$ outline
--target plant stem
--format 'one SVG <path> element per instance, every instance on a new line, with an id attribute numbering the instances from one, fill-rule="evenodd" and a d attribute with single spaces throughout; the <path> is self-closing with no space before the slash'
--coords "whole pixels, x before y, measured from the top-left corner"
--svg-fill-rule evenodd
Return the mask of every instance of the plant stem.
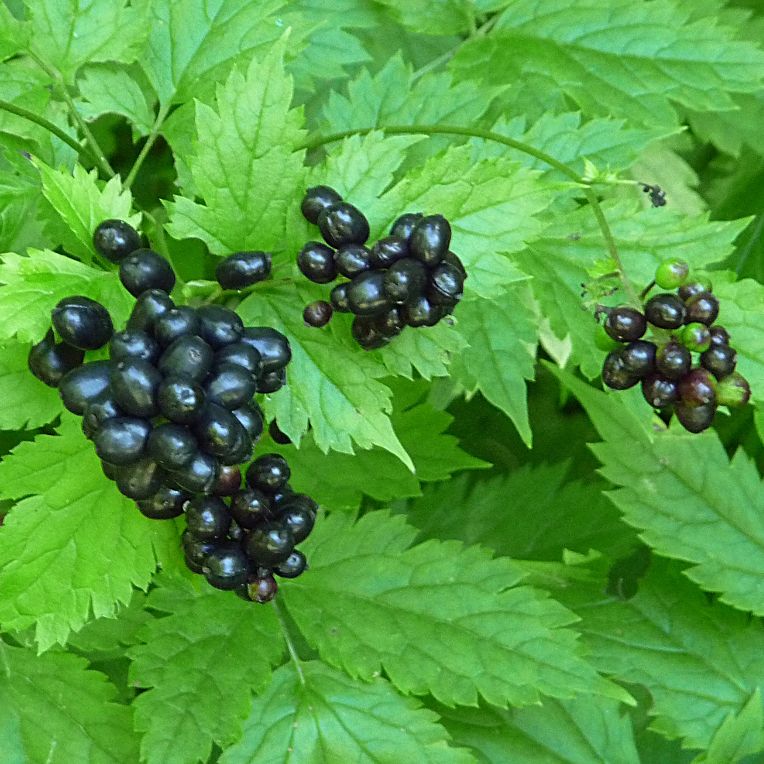
<path id="1" fill-rule="evenodd" d="M 128 175 L 124 182 L 124 188 L 130 188 L 157 138 L 170 109 L 169 103 L 161 106 L 157 114 L 155 121 L 145 142 Z"/>
<path id="2" fill-rule="evenodd" d="M 656 282 L 653 280 L 639 293 L 640 300 L 643 300 L 651 290 L 652 288 L 656 286 Z"/>
<path id="3" fill-rule="evenodd" d="M 277 601 L 273 599 L 272 605 L 279 621 L 288 650 L 291 659 L 294 664 L 300 683 L 304 686 L 306 685 L 304 674 L 302 668 L 302 664 L 291 637 L 290 630 L 283 613 L 281 607 Z"/>

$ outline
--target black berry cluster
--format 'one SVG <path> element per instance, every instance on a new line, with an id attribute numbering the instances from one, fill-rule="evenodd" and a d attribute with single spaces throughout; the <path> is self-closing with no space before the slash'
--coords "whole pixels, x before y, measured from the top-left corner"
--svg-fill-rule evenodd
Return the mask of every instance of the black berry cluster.
<path id="1" fill-rule="evenodd" d="M 289 488 L 290 469 L 285 459 L 276 453 L 259 456 L 244 471 L 241 465 L 250 461 L 264 426 L 263 415 L 253 397 L 256 393 L 272 393 L 284 386 L 291 351 L 287 337 L 269 327 L 245 327 L 237 313 L 219 305 L 177 306 L 169 294 L 176 280 L 170 264 L 156 252 L 140 248 L 138 234 L 126 222 L 108 220 L 97 227 L 93 242 L 100 253 L 119 264 L 120 281 L 137 298 L 125 329 L 116 332 L 106 307 L 91 299 L 77 295 L 61 300 L 52 311 L 52 330 L 29 353 L 29 369 L 43 382 L 58 389 L 66 409 L 81 416 L 84 435 L 92 440 L 106 476 L 150 519 L 170 519 L 185 514 L 183 546 L 188 567 L 219 589 L 230 589 L 251 600 L 266 603 L 278 590 L 273 574 L 293 579 L 306 569 L 306 557 L 295 547 L 312 531 L 318 507 L 312 499 Z M 262 253 L 236 253 L 221 262 L 217 274 L 224 288 L 240 288 L 267 276 L 271 259 Z M 85 353 L 108 345 L 108 360 L 84 361 Z"/>
<path id="2" fill-rule="evenodd" d="M 332 188 L 325 186 L 309 188 L 302 202 L 302 213 L 309 222 L 317 224 L 325 243 L 309 241 L 299 253 L 296 260 L 300 271 L 311 281 L 322 284 L 333 282 L 340 276 L 347 278 L 331 290 L 329 301 L 320 300 L 306 305 L 303 316 L 308 325 L 318 327 L 327 325 L 334 311 L 356 314 L 351 327 L 353 337 L 366 351 L 382 347 L 407 327 L 433 326 L 452 311 L 461 298 L 467 274 L 461 261 L 449 248 L 451 240 L 451 226 L 444 216 L 406 213 L 396 220 L 387 236 L 367 247 L 370 230 L 368 221 L 361 211 L 346 201 Z"/>
<path id="3" fill-rule="evenodd" d="M 690 278 L 689 267 L 684 261 L 674 259 L 660 263 L 653 283 L 665 291 L 648 298 L 640 310 L 627 306 L 598 309 L 604 317 L 605 342 L 612 347 L 603 364 L 602 376 L 605 386 L 619 390 L 630 388 L 640 383 L 645 400 L 653 407 L 670 414 L 673 410 L 683 427 L 694 434 L 710 428 L 718 405 L 744 406 L 750 398 L 750 388 L 746 379 L 735 371 L 737 354 L 724 327 L 715 324 L 719 311 L 719 303 L 708 280 Z M 649 328 L 651 337 L 644 339 Z"/>

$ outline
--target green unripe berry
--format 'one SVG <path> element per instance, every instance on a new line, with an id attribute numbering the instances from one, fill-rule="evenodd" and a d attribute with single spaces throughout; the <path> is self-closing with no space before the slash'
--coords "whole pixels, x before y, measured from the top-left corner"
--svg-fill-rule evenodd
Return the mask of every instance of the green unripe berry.
<path id="1" fill-rule="evenodd" d="M 681 338 L 682 344 L 691 351 L 696 352 L 703 352 L 709 348 L 711 343 L 711 336 L 708 327 L 701 323 L 697 322 L 693 322 L 683 327 Z"/>
<path id="2" fill-rule="evenodd" d="M 717 404 L 732 407 L 738 407 L 746 405 L 750 398 L 751 392 L 749 384 L 745 378 L 738 372 L 734 372 L 719 382 L 718 381 L 716 392 Z"/>
<path id="3" fill-rule="evenodd" d="M 597 348 L 606 352 L 609 352 L 617 348 L 622 347 L 622 343 L 619 342 L 610 337 L 601 325 L 596 325 L 594 340 Z"/>
<path id="4" fill-rule="evenodd" d="M 661 288 L 667 290 L 675 289 L 681 286 L 686 280 L 689 274 L 689 266 L 686 261 L 676 258 L 672 258 L 662 261 L 656 271 L 654 279 L 657 285 Z"/>

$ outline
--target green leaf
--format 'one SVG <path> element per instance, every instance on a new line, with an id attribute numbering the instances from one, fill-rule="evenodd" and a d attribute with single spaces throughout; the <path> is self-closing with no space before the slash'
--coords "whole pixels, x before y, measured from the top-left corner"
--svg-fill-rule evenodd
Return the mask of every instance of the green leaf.
<path id="1" fill-rule="evenodd" d="M 82 64 L 103 61 L 131 62 L 135 58 L 148 30 L 145 14 L 145 3 L 127 5 L 123 0 L 37 0 L 29 5 L 29 45 L 32 52 L 60 72 L 68 83 L 73 83 L 78 69 Z"/>
<path id="2" fill-rule="evenodd" d="M 413 330 L 406 330 L 388 345 L 381 349 L 380 356 L 390 373 L 412 379 L 415 371 L 422 377 L 429 380 L 435 377 L 444 377 L 448 375 L 450 361 L 466 349 L 467 341 L 459 330 L 458 325 L 454 325 L 448 319 L 433 327 L 419 327 Z"/>
<path id="3" fill-rule="evenodd" d="M 123 116 L 130 122 L 134 137 L 148 134 L 154 122 L 154 116 L 145 94 L 138 83 L 126 69 L 110 65 L 94 65 L 86 67 L 78 81 L 80 96 L 78 108 L 84 119 L 92 121 L 104 114 L 115 114 Z"/>
<path id="4" fill-rule="evenodd" d="M 542 73 L 550 77 L 589 115 L 615 114 L 641 124 L 676 124 L 678 120 L 673 102 L 698 110 L 724 111 L 734 108 L 730 92 L 754 92 L 759 88 L 764 69 L 764 54 L 752 44 L 735 40 L 732 33 L 711 17 L 688 22 L 689 12 L 672 0 L 657 0 L 648 5 L 622 0 L 610 0 L 605 7 L 599 0 L 551 0 L 540 5 L 533 0 L 517 0 L 505 10 L 492 34 L 465 43 L 452 62 L 459 76 L 496 83 L 509 82 Z"/>
<path id="5" fill-rule="evenodd" d="M 52 421 L 62 412 L 62 405 L 56 390 L 43 384 L 31 376 L 27 363 L 29 347 L 21 344 L 11 344 L 0 348 L 0 429 L 33 429 Z"/>
<path id="6" fill-rule="evenodd" d="M 132 196 L 127 189 L 122 189 L 119 177 L 114 177 L 101 187 L 95 170 L 88 172 L 79 165 L 75 166 L 73 173 L 57 171 L 39 162 L 38 167 L 42 180 L 42 192 L 59 217 L 59 221 L 54 227 L 54 231 L 67 250 L 85 263 L 90 263 L 94 260 L 93 233 L 100 222 L 109 218 L 123 219 L 135 227 L 140 222 L 140 215 L 130 215 Z"/>
<path id="7" fill-rule="evenodd" d="M 600 670 L 625 682 L 645 684 L 653 701 L 649 713 L 652 718 L 650 728 L 669 738 L 680 737 L 686 748 L 706 748 L 730 714 L 739 714 L 746 707 L 753 693 L 764 686 L 764 635 L 758 622 L 721 604 L 710 604 L 706 596 L 688 581 L 677 564 L 654 557 L 649 572 L 640 582 L 637 594 L 629 600 L 617 600 L 604 595 L 602 583 L 580 584 L 560 591 L 561 598 L 583 618 L 580 627 L 592 659 Z"/>
<path id="8" fill-rule="evenodd" d="M 695 563 L 685 574 L 708 591 L 720 592 L 722 602 L 759 614 L 764 613 L 763 581 L 764 571 L 764 491 L 755 465 L 741 449 L 730 461 L 715 432 L 689 434 L 676 424 L 670 431 L 651 432 L 635 419 L 617 395 L 600 392 L 569 375 L 556 371 L 557 375 L 583 405 L 606 442 L 591 447 L 603 466 L 602 475 L 621 488 L 608 494 L 623 514 L 625 521 L 640 530 L 640 537 L 661 554 Z"/>
<path id="9" fill-rule="evenodd" d="M 528 418 L 525 380 L 533 380 L 538 331 L 537 309 L 527 285 L 520 285 L 508 290 L 502 298 L 489 301 L 466 301 L 457 308 L 456 315 L 460 332 L 470 346 L 452 360 L 452 373 L 468 390 L 480 390 L 486 399 L 509 416 L 526 444 L 530 447 L 532 436 Z"/>
<path id="10" fill-rule="evenodd" d="M 114 616 L 118 605 L 129 603 L 134 586 L 146 588 L 156 567 L 154 543 L 163 544 L 166 536 L 177 536 L 173 524 L 156 523 L 146 519 L 102 476 L 99 461 L 74 417 L 65 416 L 59 436 L 41 436 L 31 443 L 22 443 L 0 465 L 0 498 L 17 500 L 0 531 L 0 587 L 5 594 L 0 602 L 0 622 L 6 630 L 20 630 L 34 625 L 36 641 L 41 652 L 55 643 L 64 643 L 70 632 L 80 629 L 91 617 Z"/>
<path id="11" fill-rule="evenodd" d="M 321 333 L 303 324 L 302 311 L 305 301 L 292 285 L 282 286 L 268 284 L 242 302 L 237 310 L 247 325 L 270 325 L 289 336 L 292 352 L 292 360 L 288 369 L 288 385 L 266 401 L 266 411 L 277 419 L 282 430 L 296 442 L 307 431 L 308 423 L 312 425 L 314 442 L 324 453 L 330 449 L 353 454 L 353 442 L 364 450 L 376 445 L 393 453 L 413 470 L 413 464 L 393 430 L 388 414 L 392 408 L 390 389 L 376 380 L 387 373 L 382 365 L 353 342 L 346 327 L 340 328 L 336 321 Z"/>
<path id="12" fill-rule="evenodd" d="M 468 31 L 474 22 L 474 13 L 472 9 L 472 3 L 465 0 L 375 0 L 390 9 L 392 15 L 399 23 L 416 31 L 426 30 L 428 34 L 441 35 L 459 34 Z"/>
<path id="13" fill-rule="evenodd" d="M 737 762 L 764 749 L 764 708 L 762 704 L 761 691 L 758 686 L 748 702 L 737 715 L 732 714 L 727 717 L 715 733 L 706 752 L 694 760 L 698 762 Z"/>
<path id="14" fill-rule="evenodd" d="M 39 217 L 40 187 L 40 178 L 32 163 L 21 154 L 9 150 L 0 152 L 0 249 L 22 251 L 28 246 L 37 246 L 46 243 Z"/>
<path id="15" fill-rule="evenodd" d="M 159 97 L 160 102 L 166 106 L 196 98 L 205 100 L 213 94 L 218 83 L 226 80 L 232 67 L 239 62 L 263 59 L 265 48 L 283 35 L 283 28 L 275 14 L 284 4 L 281 0 L 263 0 L 254 4 L 248 0 L 175 0 L 171 2 L 156 2 L 151 4 L 148 22 L 148 40 L 141 57 L 141 64 Z"/>
<path id="16" fill-rule="evenodd" d="M 448 709 L 438 707 L 443 716 L 443 724 L 458 744 L 470 747 L 478 754 L 480 762 L 503 762 L 510 750 L 513 760 L 529 764 L 591 764 L 596 761 L 605 764 L 639 764 L 640 760 L 636 749 L 629 717 L 621 713 L 618 702 L 597 695 L 571 700 L 554 700 L 546 697 L 541 706 L 505 710 L 491 707 Z"/>
<path id="17" fill-rule="evenodd" d="M 205 206 L 180 196 L 169 206 L 171 221 L 168 231 L 177 238 L 195 237 L 202 239 L 217 254 L 250 249 L 271 249 L 284 247 L 287 211 L 296 212 L 300 197 L 294 193 L 305 185 L 301 152 L 293 151 L 303 138 L 301 110 L 291 109 L 292 79 L 284 72 L 283 57 L 286 38 L 263 57 L 254 59 L 245 76 L 235 69 L 217 93 L 216 110 L 202 103 L 196 106 L 197 150 L 190 164 L 195 187 Z"/>
<path id="18" fill-rule="evenodd" d="M 9 712 L 17 715 L 16 744 L 21 743 L 21 750 L 14 750 L 13 742 L 4 735 L 0 746 L 4 762 L 86 762 L 94 764 L 134 764 L 138 755 L 137 741 L 132 726 L 132 715 L 128 707 L 113 702 L 116 693 L 103 674 L 88 669 L 84 659 L 60 652 L 37 656 L 30 650 L 0 644 L 0 697 L 5 715 Z"/>
<path id="19" fill-rule="evenodd" d="M 252 691 L 264 690 L 270 679 L 271 665 L 278 664 L 283 652 L 283 640 L 275 613 L 271 608 L 262 608 L 226 592 L 215 590 L 202 580 L 162 577 L 148 599 L 148 607 L 168 614 L 148 622 L 140 635 L 144 643 L 130 648 L 128 653 L 132 660 L 129 679 L 138 686 L 151 688 L 134 700 L 136 729 L 144 734 L 141 745 L 142 759 L 150 764 L 184 764 L 208 759 L 214 742 L 223 746 L 238 738 L 240 725 L 248 713 Z"/>
<path id="20" fill-rule="evenodd" d="M 569 465 L 564 462 L 550 465 L 525 466 L 506 475 L 476 480 L 466 474 L 441 485 L 426 488 L 423 499 L 411 503 L 407 510 L 408 521 L 420 529 L 425 537 L 459 540 L 467 544 L 482 544 L 502 555 L 523 559 L 560 561 L 565 549 L 585 554 L 594 549 L 615 559 L 637 544 L 636 535 L 624 524 L 603 492 L 607 485 L 604 481 L 588 480 L 564 482 Z M 469 513 L 453 512 L 454 506 L 469 507 Z M 508 505 L 507 497 L 513 497 Z"/>
<path id="21" fill-rule="evenodd" d="M 121 285 L 115 273 L 97 270 L 74 260 L 47 250 L 30 250 L 28 258 L 7 252 L 1 255 L 0 274 L 0 312 L 4 317 L 0 330 L 0 339 L 6 340 L 16 336 L 22 341 L 39 341 L 50 327 L 50 312 L 59 300 L 74 294 L 81 294 L 100 301 L 108 308 L 116 325 L 120 325 L 127 317 L 132 307 L 133 299 Z"/>
<path id="22" fill-rule="evenodd" d="M 377 678 L 367 684 L 355 680 L 318 662 L 308 662 L 293 666 L 284 666 L 274 673 L 273 680 L 266 693 L 255 699 L 241 740 L 223 753 L 220 764 L 233 764 L 282 762 L 292 758 L 304 764 L 321 764 L 332 762 L 370 761 L 393 764 L 401 761 L 440 764 L 466 764 L 475 760 L 465 751 L 448 746 L 448 737 L 432 712 L 421 708 L 416 701 L 402 697 L 383 679 Z"/>
<path id="23" fill-rule="evenodd" d="M 342 668 L 352 676 L 369 680 L 383 669 L 391 682 L 405 694 L 430 694 L 445 704 L 475 705 L 479 695 L 497 706 L 538 703 L 540 693 L 563 698 L 590 692 L 628 699 L 625 693 L 599 677 L 578 653 L 574 632 L 564 628 L 574 622 L 567 610 L 527 586 L 517 586 L 523 574 L 507 559 L 494 559 L 484 550 L 451 542 L 430 541 L 409 549 L 416 531 L 399 518 L 380 511 L 367 514 L 356 524 L 344 513 L 335 513 L 324 519 L 304 546 L 311 568 L 303 577 L 283 583 L 280 593 L 300 630 L 326 663 Z"/>

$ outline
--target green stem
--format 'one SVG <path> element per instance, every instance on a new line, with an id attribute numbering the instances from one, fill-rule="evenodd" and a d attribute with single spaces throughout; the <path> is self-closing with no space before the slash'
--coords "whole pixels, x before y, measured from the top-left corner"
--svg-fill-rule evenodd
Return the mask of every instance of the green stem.
<path id="1" fill-rule="evenodd" d="M 302 667 L 302 663 L 292 640 L 288 624 L 280 606 L 276 600 L 272 600 L 272 605 L 279 621 L 288 650 L 291 659 L 294 664 L 300 683 L 305 687 L 306 683 Z"/>
<path id="2" fill-rule="evenodd" d="M 124 188 L 130 188 L 157 138 L 170 109 L 169 103 L 160 107 L 157 116 L 148 136 L 124 183 Z"/>
<path id="3" fill-rule="evenodd" d="M 96 159 L 89 146 L 83 146 L 75 139 L 53 123 L 37 114 L 24 108 L 10 102 L 4 100 L 0 100 L 0 109 L 16 115 L 38 125 L 51 133 L 71 147 L 79 154 L 85 151 L 95 163 Z"/>

